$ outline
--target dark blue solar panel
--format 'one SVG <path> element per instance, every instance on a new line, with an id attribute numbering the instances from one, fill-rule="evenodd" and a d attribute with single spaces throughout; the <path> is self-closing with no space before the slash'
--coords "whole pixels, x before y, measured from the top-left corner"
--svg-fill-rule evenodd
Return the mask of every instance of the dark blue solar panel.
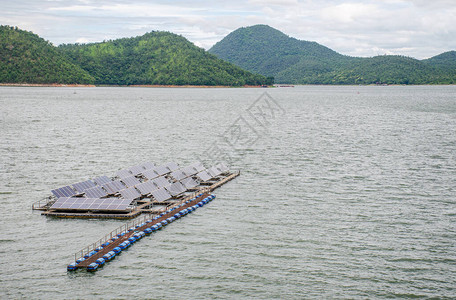
<path id="1" fill-rule="evenodd" d="M 95 186 L 95 187 L 85 190 L 85 193 L 86 197 L 91 198 L 100 198 L 104 197 L 108 195 L 100 186 Z"/>
<path id="2" fill-rule="evenodd" d="M 133 175 L 137 175 L 140 174 L 145 171 L 143 167 L 140 165 L 136 166 L 134 166 L 129 168 L 129 170 Z"/>
<path id="3" fill-rule="evenodd" d="M 137 199 L 141 197 L 141 194 L 133 187 L 131 187 L 120 191 L 120 193 L 124 199 L 128 199 L 133 200 Z"/>
<path id="4" fill-rule="evenodd" d="M 141 165 L 145 170 L 153 169 L 155 166 L 153 163 L 150 162 L 146 162 Z"/>
<path id="5" fill-rule="evenodd" d="M 174 183 L 173 183 L 167 187 L 165 187 L 168 192 L 173 196 L 176 196 L 186 191 L 186 189 L 184 185 L 180 182 L 176 182 Z"/>
<path id="6" fill-rule="evenodd" d="M 151 193 L 155 200 L 160 201 L 164 201 L 169 199 L 172 198 L 172 197 L 166 189 L 162 188 L 157 190 L 156 190 Z"/>
<path id="7" fill-rule="evenodd" d="M 189 177 L 187 178 L 186 178 L 182 180 L 181 179 L 181 183 L 185 186 L 186 189 L 191 189 L 197 186 L 198 184 L 193 178 Z"/>
<path id="8" fill-rule="evenodd" d="M 156 178 L 152 180 L 152 183 L 158 187 L 156 188 L 162 188 L 170 185 L 170 182 L 163 176 Z"/>
<path id="9" fill-rule="evenodd" d="M 102 186 L 107 192 L 110 196 L 111 195 L 115 194 L 121 190 L 125 189 L 126 187 L 120 180 L 116 180 L 105 184 Z"/>
<path id="10" fill-rule="evenodd" d="M 150 180 L 160 176 L 154 169 L 150 169 L 145 171 L 144 170 L 143 175 L 144 177 Z"/>
<path id="11" fill-rule="evenodd" d="M 120 178 L 121 179 L 132 176 L 133 174 L 128 170 L 121 170 L 117 172 L 116 171 L 116 176 Z"/>
<path id="12" fill-rule="evenodd" d="M 157 189 L 158 189 L 151 181 L 147 181 L 145 182 L 140 184 L 135 187 L 140 191 L 141 195 L 147 195 L 149 194 L 153 191 Z"/>
<path id="13" fill-rule="evenodd" d="M 155 168 L 154 167 L 155 172 L 159 174 L 161 176 L 166 174 L 172 171 L 165 166 L 167 165 L 161 165 L 163 166 L 159 166 Z"/>
<path id="14" fill-rule="evenodd" d="M 72 185 L 75 190 L 80 194 L 82 194 L 85 190 L 90 188 L 95 187 L 95 185 L 91 180 L 87 180 L 87 181 L 76 183 Z"/>
<path id="15" fill-rule="evenodd" d="M 140 182 L 136 177 L 132 176 L 129 176 L 131 177 L 127 177 L 120 180 L 128 187 L 132 187 L 141 183 Z"/>
<path id="16" fill-rule="evenodd" d="M 101 176 L 99 177 L 98 177 L 93 180 L 97 185 L 102 186 L 102 185 L 112 181 L 109 177 L 105 176 Z"/>
<path id="17" fill-rule="evenodd" d="M 70 197 L 76 194 L 76 192 L 69 186 L 64 186 L 66 187 L 59 188 L 51 191 L 57 198 L 64 197 Z"/>

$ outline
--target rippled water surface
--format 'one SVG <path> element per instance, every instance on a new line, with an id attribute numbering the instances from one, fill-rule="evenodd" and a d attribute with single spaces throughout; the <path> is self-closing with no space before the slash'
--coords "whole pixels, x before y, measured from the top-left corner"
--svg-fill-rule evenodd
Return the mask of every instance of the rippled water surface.
<path id="1" fill-rule="evenodd" d="M 311 86 L 293 88 L 253 89 L 77 88 L 0 88 L 0 161 L 1 165 L 0 206 L 0 298 L 79 298 L 235 299 L 368 298 L 419 297 L 456 298 L 456 86 L 430 87 L 329 87 Z M 258 140 L 252 145 L 237 144 L 229 153 L 233 169 L 241 169 L 241 176 L 216 191 L 216 200 L 152 236 L 142 240 L 94 274 L 85 272 L 67 273 L 66 268 L 76 251 L 121 225 L 124 221 L 104 220 L 71 220 L 47 218 L 31 210 L 31 204 L 48 196 L 51 189 L 101 175 L 113 175 L 116 170 L 145 161 L 160 163 L 175 161 L 182 165 L 198 160 L 205 151 L 221 141 L 237 120 L 252 121 L 246 111 L 265 90 L 284 109 L 268 122 L 267 131 L 256 130 Z M 241 130 L 252 129 L 244 124 Z"/>

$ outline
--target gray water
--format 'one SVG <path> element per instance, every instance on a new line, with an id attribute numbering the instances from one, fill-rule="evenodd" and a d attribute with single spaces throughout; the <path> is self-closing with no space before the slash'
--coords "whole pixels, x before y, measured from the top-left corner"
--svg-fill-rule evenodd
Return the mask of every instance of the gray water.
<path id="1" fill-rule="evenodd" d="M 0 194 L 0 298 L 86 299 L 90 298 L 223 299 L 381 298 L 418 297 L 456 298 L 456 86 L 328 87 L 308 86 L 292 88 L 251 89 L 81 88 L 0 88 L 1 177 Z M 256 143 L 235 145 L 235 149 L 223 148 L 233 169 L 241 169 L 241 176 L 216 191 L 217 199 L 152 236 L 142 240 L 95 273 L 79 272 L 67 273 L 66 266 L 73 261 L 74 253 L 125 222 L 110 220 L 71 220 L 47 218 L 31 210 L 31 204 L 48 196 L 51 189 L 101 175 L 113 175 L 115 171 L 145 161 L 160 163 L 174 161 L 183 166 L 195 161 L 226 136 L 237 120 L 252 121 L 246 111 L 266 90 L 280 108 L 265 128 L 256 127 Z M 212 160 L 203 155 L 204 163 L 209 166 Z"/>

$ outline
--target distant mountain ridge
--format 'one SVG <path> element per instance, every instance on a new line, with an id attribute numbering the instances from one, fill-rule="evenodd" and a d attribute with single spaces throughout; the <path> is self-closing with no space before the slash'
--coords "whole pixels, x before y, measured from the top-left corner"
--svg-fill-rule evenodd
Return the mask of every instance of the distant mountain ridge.
<path id="1" fill-rule="evenodd" d="M 273 84 L 272 79 L 268 79 L 264 76 L 252 73 L 219 58 L 194 45 L 183 37 L 169 32 L 151 32 L 138 37 L 126 38 L 99 43 L 63 45 L 56 47 L 33 33 L 9 26 L 0 26 L 0 83 L 47 84 L 88 84 L 111 85 L 184 85 L 233 86 Z"/>
<path id="2" fill-rule="evenodd" d="M 373 84 L 377 83 L 398 84 L 456 84 L 456 51 L 446 52 L 429 59 L 420 61 L 411 57 L 387 55 L 369 58 L 351 57 L 343 55 L 315 42 L 302 41 L 291 37 L 267 25 L 255 25 L 253 26 L 240 28 L 232 32 L 212 47 L 209 51 L 221 58 L 248 70 L 267 76 L 273 76 L 276 83 L 301 84 Z"/>

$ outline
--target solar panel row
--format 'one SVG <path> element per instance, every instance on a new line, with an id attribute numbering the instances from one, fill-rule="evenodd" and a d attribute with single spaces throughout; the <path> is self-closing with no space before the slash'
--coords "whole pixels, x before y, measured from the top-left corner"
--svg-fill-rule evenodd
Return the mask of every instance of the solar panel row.
<path id="1" fill-rule="evenodd" d="M 170 175 L 173 179 L 178 180 L 178 181 L 183 179 L 189 176 L 187 175 L 181 170 L 176 170 L 172 172 L 171 171 Z"/>
<path id="2" fill-rule="evenodd" d="M 182 180 L 181 179 L 181 183 L 185 186 L 185 188 L 188 190 L 193 188 L 197 186 L 198 184 L 193 178 L 189 177 L 187 178 L 186 178 Z"/>
<path id="3" fill-rule="evenodd" d="M 88 181 L 85 181 L 73 184 L 72 186 L 77 192 L 81 194 L 82 193 L 87 189 L 94 187 L 95 187 L 95 183 L 90 180 L 86 180 Z"/>
<path id="4" fill-rule="evenodd" d="M 149 180 L 153 179 L 160 176 L 154 169 L 151 169 L 147 170 L 143 172 L 143 176 Z"/>
<path id="5" fill-rule="evenodd" d="M 70 197 L 76 194 L 76 192 L 69 186 L 64 186 L 66 187 L 59 188 L 51 191 L 57 198 L 64 197 Z"/>
<path id="6" fill-rule="evenodd" d="M 154 199 L 161 202 L 164 201 L 168 200 L 168 199 L 172 198 L 172 197 L 166 189 L 162 188 L 156 190 L 151 193 Z"/>
<path id="7" fill-rule="evenodd" d="M 101 186 L 107 191 L 108 195 L 112 195 L 115 194 L 121 190 L 125 189 L 126 187 L 120 180 L 116 180 L 116 181 L 109 182 Z"/>
<path id="8" fill-rule="evenodd" d="M 157 185 L 157 190 L 158 188 L 162 188 L 170 185 L 170 182 L 163 176 L 156 178 L 152 180 L 152 182 L 156 187 Z"/>
<path id="9" fill-rule="evenodd" d="M 128 187 L 133 187 L 141 183 L 135 176 L 130 176 L 128 177 L 122 178 L 121 181 Z"/>
<path id="10" fill-rule="evenodd" d="M 141 195 L 146 195 L 150 194 L 150 193 L 159 188 L 155 185 L 154 185 L 152 181 L 147 181 L 145 182 L 140 184 L 135 187 L 140 191 Z"/>
<path id="11" fill-rule="evenodd" d="M 211 179 L 212 178 L 212 174 L 211 176 L 206 170 L 204 170 L 200 172 L 195 175 L 202 181 L 207 181 Z"/>
<path id="12" fill-rule="evenodd" d="M 108 196 L 107 192 L 104 190 L 99 186 L 95 186 L 95 187 L 85 190 L 85 194 L 87 198 L 100 198 Z"/>
<path id="13" fill-rule="evenodd" d="M 116 172 L 116 176 L 120 178 L 121 179 L 126 178 L 134 175 L 128 170 L 126 169 L 122 170 L 120 170 Z"/>
<path id="14" fill-rule="evenodd" d="M 92 180 L 97 184 L 97 185 L 102 186 L 102 185 L 112 181 L 109 177 L 105 176 L 102 176 L 98 177 Z"/>
<path id="15" fill-rule="evenodd" d="M 110 198 L 103 198 L 105 199 L 94 198 L 66 197 L 62 197 L 55 202 L 51 207 L 51 209 L 60 210 L 110 210 L 108 211 L 116 210 L 120 210 L 125 211 L 132 201 L 128 199 Z"/>
<path id="16" fill-rule="evenodd" d="M 131 187 L 120 191 L 119 192 L 124 199 L 128 199 L 133 200 L 139 199 L 141 196 L 141 194 L 137 191 L 135 187 Z"/>
<path id="17" fill-rule="evenodd" d="M 165 187 L 168 192 L 173 196 L 176 196 L 186 191 L 186 189 L 184 185 L 181 182 L 177 181 L 179 182 L 175 182 L 170 185 L 166 187 Z"/>

